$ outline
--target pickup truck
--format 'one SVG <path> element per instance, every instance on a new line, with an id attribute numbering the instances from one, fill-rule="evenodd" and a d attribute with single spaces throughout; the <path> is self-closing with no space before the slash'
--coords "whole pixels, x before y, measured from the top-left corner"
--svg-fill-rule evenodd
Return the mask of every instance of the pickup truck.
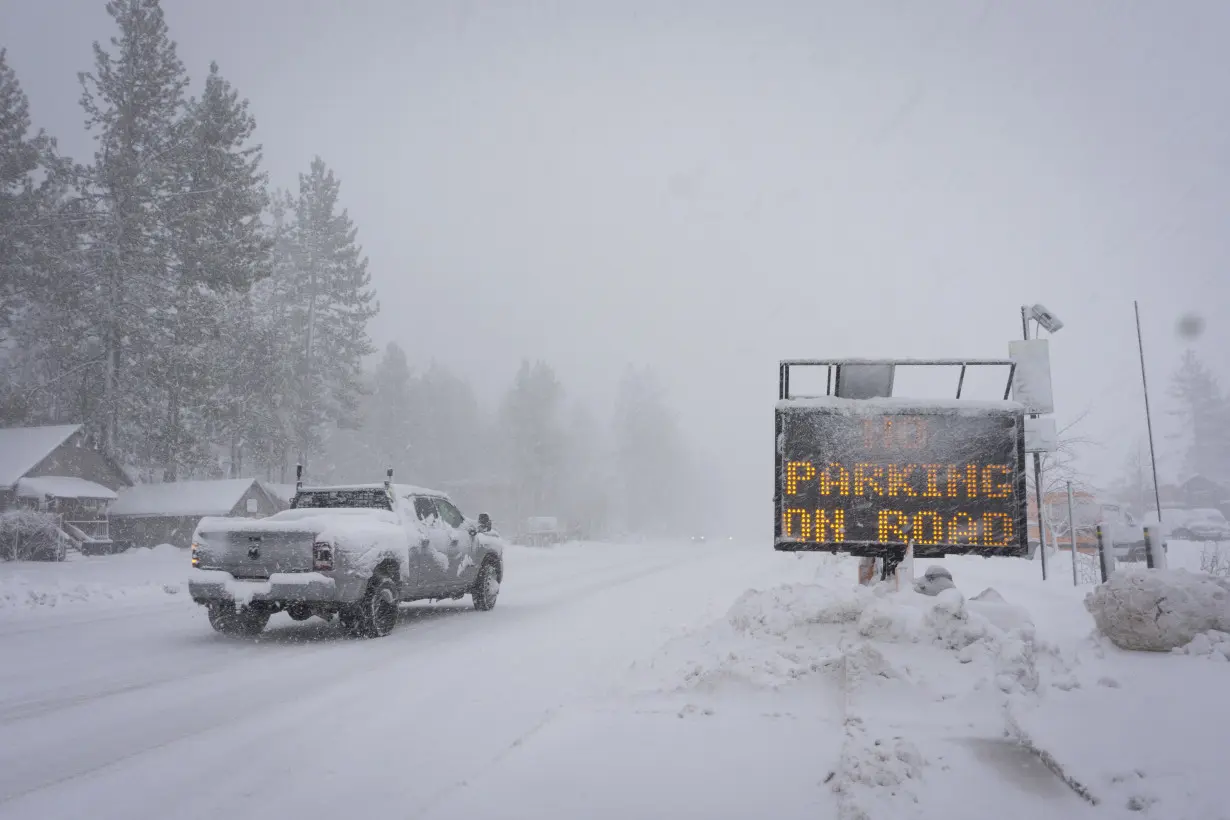
<path id="1" fill-rule="evenodd" d="M 443 492 L 389 483 L 297 488 L 289 509 L 261 519 L 208 517 L 200 521 L 192 539 L 189 593 L 195 602 L 206 607 L 212 628 L 224 634 L 255 635 L 263 630 L 272 614 L 283 610 L 298 622 L 314 616 L 337 621 L 359 637 L 383 637 L 397 624 L 399 603 L 417 600 L 459 599 L 469 594 L 477 611 L 494 608 L 502 579 L 504 543 L 485 513 L 470 521 Z"/>

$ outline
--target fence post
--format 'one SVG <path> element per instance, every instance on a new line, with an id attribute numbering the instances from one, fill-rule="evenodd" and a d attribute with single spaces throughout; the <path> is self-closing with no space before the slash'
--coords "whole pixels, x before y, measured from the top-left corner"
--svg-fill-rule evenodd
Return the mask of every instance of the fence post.
<path id="1" fill-rule="evenodd" d="M 1103 523 L 1099 523 L 1096 528 L 1099 559 L 1099 564 L 1102 583 L 1106 583 L 1113 569 L 1110 562 L 1113 560 L 1113 540 L 1109 546 L 1106 542 L 1111 539 Z"/>
<path id="2" fill-rule="evenodd" d="M 1067 481 L 1067 499 L 1069 514 L 1069 526 L 1072 555 L 1072 574 L 1074 587 L 1078 585 L 1077 553 L 1077 545 L 1076 524 L 1074 514 L 1074 506 L 1072 486 L 1071 481 Z"/>
<path id="3" fill-rule="evenodd" d="M 1166 557 L 1163 540 L 1154 538 L 1154 528 L 1151 524 L 1143 528 L 1147 568 L 1167 569 Z"/>

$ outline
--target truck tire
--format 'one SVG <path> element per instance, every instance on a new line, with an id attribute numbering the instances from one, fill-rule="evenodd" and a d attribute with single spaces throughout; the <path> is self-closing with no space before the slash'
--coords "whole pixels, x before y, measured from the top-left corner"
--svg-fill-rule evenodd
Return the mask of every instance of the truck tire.
<path id="1" fill-rule="evenodd" d="M 248 609 L 238 610 L 233 603 L 209 604 L 207 608 L 210 625 L 218 632 L 222 634 L 240 636 L 254 636 L 263 631 L 271 616 L 270 612 Z"/>
<path id="2" fill-rule="evenodd" d="M 499 574 L 495 564 L 488 560 L 481 565 L 472 593 L 474 608 L 479 611 L 489 611 L 495 606 L 499 591 L 500 583 L 498 579 Z"/>
<path id="3" fill-rule="evenodd" d="M 343 623 L 349 623 L 354 634 L 359 637 L 370 638 L 384 637 L 393 631 L 398 619 L 399 607 L 399 599 L 397 587 L 391 579 L 379 575 L 372 578 L 363 597 L 343 619 Z"/>

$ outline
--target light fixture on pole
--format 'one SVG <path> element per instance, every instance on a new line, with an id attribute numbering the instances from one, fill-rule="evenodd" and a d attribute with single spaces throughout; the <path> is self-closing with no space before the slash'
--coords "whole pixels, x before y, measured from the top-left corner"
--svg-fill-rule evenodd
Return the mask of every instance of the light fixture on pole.
<path id="1" fill-rule="evenodd" d="M 1037 322 L 1042 328 L 1053 334 L 1063 328 L 1064 324 L 1056 315 L 1040 304 L 1035 304 L 1028 309 L 1030 318 Z M 1026 336 L 1028 339 L 1028 334 L 1026 331 Z"/>

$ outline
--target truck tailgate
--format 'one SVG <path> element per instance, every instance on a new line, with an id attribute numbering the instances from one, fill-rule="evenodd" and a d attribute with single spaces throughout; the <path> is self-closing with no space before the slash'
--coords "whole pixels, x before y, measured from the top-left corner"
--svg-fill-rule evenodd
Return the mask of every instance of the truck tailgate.
<path id="1" fill-rule="evenodd" d="M 198 536 L 198 554 L 200 568 L 227 571 L 237 578 L 267 579 L 271 573 L 302 572 L 312 571 L 314 533 L 310 531 L 231 531 L 217 533 L 201 532 Z"/>

